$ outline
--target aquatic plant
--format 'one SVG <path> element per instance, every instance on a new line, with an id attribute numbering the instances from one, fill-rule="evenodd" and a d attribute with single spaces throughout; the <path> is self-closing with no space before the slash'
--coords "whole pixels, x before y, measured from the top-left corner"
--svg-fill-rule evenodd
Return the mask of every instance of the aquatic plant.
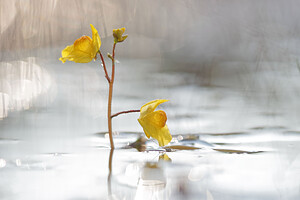
<path id="1" fill-rule="evenodd" d="M 142 106 L 140 110 L 131 110 L 119 112 L 113 115 L 111 111 L 112 104 L 113 88 L 115 77 L 115 51 L 117 43 L 121 43 L 129 36 L 123 35 L 125 31 L 125 28 L 113 29 L 113 33 L 114 41 L 113 45 L 112 54 L 108 53 L 107 56 L 111 59 L 112 63 L 111 75 L 109 77 L 107 70 L 105 62 L 102 54 L 100 50 L 101 44 L 101 40 L 97 30 L 96 30 L 92 24 L 90 24 L 92 32 L 92 39 L 88 36 L 83 36 L 76 40 L 73 45 L 68 46 L 61 51 L 62 57 L 58 59 L 64 63 L 68 60 L 78 63 L 87 63 L 97 59 L 97 54 L 99 54 L 107 81 L 109 85 L 108 106 L 107 118 L 108 120 L 108 129 L 111 149 L 114 149 L 114 145 L 112 133 L 112 118 L 117 116 L 123 114 L 134 112 L 140 112 L 140 116 L 138 120 L 144 131 L 146 136 L 149 138 L 151 137 L 157 140 L 160 146 L 165 146 L 171 141 L 172 137 L 166 124 L 167 118 L 166 114 L 163 110 L 154 111 L 158 105 L 167 101 L 163 99 L 155 100 L 149 102 Z"/>

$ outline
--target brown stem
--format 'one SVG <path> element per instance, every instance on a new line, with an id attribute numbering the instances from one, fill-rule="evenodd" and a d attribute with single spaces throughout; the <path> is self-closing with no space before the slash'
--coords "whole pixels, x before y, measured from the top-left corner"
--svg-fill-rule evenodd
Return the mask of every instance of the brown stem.
<path id="1" fill-rule="evenodd" d="M 112 126 L 111 111 L 112 98 L 113 88 L 113 82 L 111 82 L 113 81 L 109 82 L 109 89 L 108 104 L 108 125 L 109 137 L 110 141 L 111 149 L 114 149 L 114 146 L 112 132 Z"/>
<path id="2" fill-rule="evenodd" d="M 126 110 L 128 111 L 124 111 L 116 113 L 112 115 L 111 114 L 111 118 L 113 118 L 121 114 L 123 114 L 135 112 L 140 112 L 140 110 Z"/>
<path id="3" fill-rule="evenodd" d="M 111 78 L 109 84 L 109 88 L 108 105 L 108 125 L 109 137 L 110 141 L 111 149 L 114 149 L 114 146 L 112 132 L 112 124 L 111 111 L 112 103 L 113 87 L 115 71 L 115 63 L 114 59 L 115 55 L 115 50 L 116 44 L 115 42 L 113 46 L 112 65 L 112 71 Z"/>
<path id="4" fill-rule="evenodd" d="M 98 51 L 102 62 L 105 74 L 106 80 L 107 78 L 108 83 L 110 83 L 110 79 L 108 75 L 105 63 L 104 59 L 101 52 L 99 51 Z"/>

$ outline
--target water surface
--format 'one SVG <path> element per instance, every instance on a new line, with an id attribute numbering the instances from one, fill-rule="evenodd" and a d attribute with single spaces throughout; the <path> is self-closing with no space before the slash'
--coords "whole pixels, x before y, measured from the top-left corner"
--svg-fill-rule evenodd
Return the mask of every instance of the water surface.
<path id="1" fill-rule="evenodd" d="M 297 95 L 290 95 L 292 91 L 298 91 L 300 86 L 295 76 L 288 79 L 281 73 L 294 74 L 298 71 L 292 63 L 282 63 L 287 68 L 278 70 L 266 67 L 263 72 L 251 71 L 254 63 L 236 62 L 221 62 L 209 70 L 183 62 L 176 64 L 176 58 L 167 56 L 143 59 L 118 58 L 113 105 L 113 112 L 131 109 L 138 109 L 145 103 L 151 100 L 161 98 L 169 99 L 169 103 L 165 103 L 159 108 L 166 111 L 168 118 L 167 123 L 173 135 L 172 145 L 194 147 L 187 150 L 165 150 L 158 147 L 156 141 L 150 140 L 146 142 L 146 151 L 142 152 L 127 146 L 143 135 L 142 130 L 137 121 L 138 113 L 120 116 L 113 121 L 113 125 L 116 150 L 110 151 L 106 125 L 107 84 L 99 63 L 79 64 L 71 63 L 61 64 L 54 55 L 48 59 L 40 55 L 51 53 L 57 55 L 58 49 L 46 49 L 34 53 L 37 57 L 30 56 L 15 60 L 1 61 L 1 89 L 2 101 L 0 128 L 0 199 L 68 199 L 72 200 L 95 199 L 228 199 L 284 199 L 295 200 L 300 198 L 300 156 L 300 133 Z M 263 63 L 263 65 L 276 67 L 279 63 Z M 108 163 L 112 163 L 112 172 L 109 177 Z"/>

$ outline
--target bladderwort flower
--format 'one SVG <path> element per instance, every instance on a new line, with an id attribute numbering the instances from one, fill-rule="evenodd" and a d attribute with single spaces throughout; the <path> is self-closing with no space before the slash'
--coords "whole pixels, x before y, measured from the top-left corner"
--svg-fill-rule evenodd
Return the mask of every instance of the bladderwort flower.
<path id="1" fill-rule="evenodd" d="M 68 46 L 63 50 L 62 51 L 62 57 L 58 60 L 61 60 L 64 64 L 67 60 L 72 61 L 78 63 L 87 63 L 95 59 L 96 55 L 100 48 L 101 44 L 101 40 L 97 30 L 96 30 L 92 24 L 90 24 L 92 32 L 92 39 L 88 36 L 83 36 L 76 40 L 73 45 Z"/>
<path id="2" fill-rule="evenodd" d="M 117 43 L 123 42 L 128 36 L 127 35 L 123 35 L 126 29 L 124 28 L 113 29 L 114 45 L 113 43 L 112 54 L 108 54 L 108 56 L 112 62 L 111 71 L 111 75 L 109 75 L 106 66 L 105 61 L 100 50 L 101 40 L 97 30 L 96 30 L 92 24 L 90 24 L 92 32 L 92 39 L 88 36 L 83 36 L 76 40 L 72 45 L 68 46 L 61 52 L 63 57 L 59 58 L 64 64 L 67 60 L 79 63 L 87 63 L 95 59 L 98 52 L 102 63 L 101 67 L 103 67 L 106 78 L 109 86 L 108 103 L 107 115 L 108 129 L 110 143 L 111 149 L 114 149 L 114 146 L 112 130 L 112 118 L 113 118 L 121 114 L 136 112 L 140 112 L 140 116 L 138 120 L 148 138 L 152 137 L 157 140 L 160 146 L 165 146 L 173 139 L 166 124 L 167 118 L 165 111 L 159 110 L 155 111 L 158 105 L 167 101 L 163 99 L 156 100 L 149 102 L 143 106 L 140 110 L 131 110 L 123 111 L 113 114 L 112 113 L 112 106 L 113 88 L 115 76 L 115 51 Z M 111 165 L 110 167 L 109 167 L 111 172 Z"/>
<path id="3" fill-rule="evenodd" d="M 172 139 L 172 137 L 166 124 L 167 118 L 166 114 L 164 111 L 160 110 L 155 111 L 155 110 L 159 104 L 160 104 L 165 102 L 169 100 L 159 99 L 158 100 L 154 100 L 147 103 L 141 107 L 140 112 L 140 116 L 138 120 L 141 126 L 142 126 L 146 136 L 150 139 L 150 136 L 158 141 L 159 145 L 160 146 L 164 146 L 168 144 Z"/>

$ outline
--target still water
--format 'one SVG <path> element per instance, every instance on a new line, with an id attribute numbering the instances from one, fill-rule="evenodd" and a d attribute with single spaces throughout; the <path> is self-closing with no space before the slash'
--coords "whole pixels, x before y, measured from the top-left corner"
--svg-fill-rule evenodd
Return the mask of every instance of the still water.
<path id="1" fill-rule="evenodd" d="M 0 198 L 7 200 L 22 199 L 26 200 L 41 199 L 46 200 L 123 199 L 186 199 L 229 200 L 236 199 L 295 200 L 300 198 L 300 131 L 298 110 L 299 72 L 295 63 L 286 62 L 282 63 L 261 62 L 258 67 L 256 63 L 246 62 L 222 62 L 201 66 L 183 62 L 171 56 L 138 59 L 118 58 L 113 104 L 113 112 L 132 109 L 137 109 L 150 100 L 162 98 L 171 100 L 160 107 L 169 115 L 167 123 L 173 136 L 172 145 L 194 147 L 186 150 L 167 150 L 159 148 L 155 141 L 150 140 L 146 141 L 146 151 L 141 152 L 128 146 L 144 134 L 137 121 L 138 114 L 134 113 L 114 118 L 113 125 L 116 150 L 110 151 L 106 124 L 107 84 L 98 60 L 87 64 L 66 63 L 62 64 L 57 60 L 61 48 L 42 50 L 18 60 L 9 60 L 1 62 L 0 119 Z M 110 174 L 109 163 L 112 169 Z"/>

